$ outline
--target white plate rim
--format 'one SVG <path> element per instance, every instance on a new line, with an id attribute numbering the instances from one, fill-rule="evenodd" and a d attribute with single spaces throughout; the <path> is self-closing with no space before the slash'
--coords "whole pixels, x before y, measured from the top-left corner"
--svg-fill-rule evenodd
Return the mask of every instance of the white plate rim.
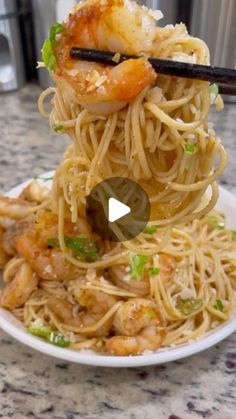
<path id="1" fill-rule="evenodd" d="M 88 365 L 107 367 L 137 367 L 162 364 L 184 358 L 196 354 L 213 346 L 221 341 L 236 331 L 236 318 L 230 319 L 223 325 L 213 330 L 197 341 L 179 346 L 168 348 L 163 348 L 154 353 L 149 353 L 137 356 L 127 356 L 121 357 L 106 355 L 100 355 L 88 350 L 78 351 L 69 349 L 59 348 L 27 333 L 22 325 L 15 319 L 13 315 L 6 310 L 0 308 L 0 327 L 9 335 L 25 345 L 40 352 L 65 361 Z M 224 204 L 229 207 L 230 214 L 228 214 L 228 219 L 235 211 L 235 215 L 231 217 L 230 223 L 233 224 L 236 230 L 236 223 L 234 220 L 236 217 L 236 197 L 221 186 L 220 189 L 219 209 Z M 32 178 L 10 190 L 7 195 L 11 197 L 16 197 L 24 187 L 31 182 Z M 41 176 L 47 178 L 52 176 L 54 172 L 50 171 Z"/>

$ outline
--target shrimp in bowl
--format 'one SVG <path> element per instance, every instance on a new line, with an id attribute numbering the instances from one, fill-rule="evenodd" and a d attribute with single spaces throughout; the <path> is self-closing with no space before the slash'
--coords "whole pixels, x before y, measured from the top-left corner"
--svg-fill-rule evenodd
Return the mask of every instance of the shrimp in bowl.
<path id="1" fill-rule="evenodd" d="M 95 113 L 104 114 L 115 112 L 121 109 L 136 96 L 147 86 L 152 84 L 156 78 L 156 74 L 145 57 L 149 53 L 155 33 L 156 20 L 162 17 L 161 12 L 156 14 L 145 7 L 141 7 L 129 0 L 90 0 L 76 6 L 66 21 L 62 24 L 56 24 L 51 31 L 51 39 L 46 40 L 42 52 L 51 70 L 57 85 L 67 92 L 71 101 L 82 106 Z M 90 48 L 116 52 L 113 60 L 118 63 L 120 53 L 138 54 L 143 56 L 137 59 L 130 59 L 114 67 L 85 61 L 78 61 L 70 58 L 70 49 L 75 46 L 85 48 Z M 50 47 L 53 58 L 49 62 L 47 53 Z M 128 26 L 130 30 L 126 31 Z"/>
<path id="2" fill-rule="evenodd" d="M 164 330 L 164 324 L 160 314 L 158 308 L 154 302 L 141 298 L 134 298 L 123 303 L 116 312 L 113 324 L 116 335 L 108 339 L 106 343 L 106 348 L 109 353 L 120 356 L 131 355 L 137 355 L 144 352 L 146 350 L 155 350 L 160 347 L 165 335 Z"/>

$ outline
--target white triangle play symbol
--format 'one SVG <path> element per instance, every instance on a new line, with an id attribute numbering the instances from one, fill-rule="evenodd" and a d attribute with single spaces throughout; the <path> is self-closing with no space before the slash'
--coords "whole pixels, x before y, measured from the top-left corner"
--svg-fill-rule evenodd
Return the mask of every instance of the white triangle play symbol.
<path id="1" fill-rule="evenodd" d="M 116 221 L 131 212 L 131 208 L 124 204 L 118 200 L 114 198 L 109 198 L 108 203 L 108 218 L 109 222 L 113 222 Z"/>

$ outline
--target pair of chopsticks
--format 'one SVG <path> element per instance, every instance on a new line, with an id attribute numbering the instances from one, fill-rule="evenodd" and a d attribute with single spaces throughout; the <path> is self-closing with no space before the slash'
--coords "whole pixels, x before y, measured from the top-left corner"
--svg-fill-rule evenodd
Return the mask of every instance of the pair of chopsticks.
<path id="1" fill-rule="evenodd" d="M 156 72 L 162 74 L 179 77 L 208 81 L 211 83 L 217 83 L 219 87 L 219 93 L 227 95 L 236 95 L 236 70 L 227 68 L 206 66 L 207 65 L 192 64 L 156 58 L 148 58 L 148 60 Z M 117 53 L 84 48 L 72 47 L 70 51 L 70 57 L 73 59 L 90 61 L 113 66 L 131 58 L 141 58 L 136 55 L 129 55 L 119 54 L 119 61 L 114 60 L 115 55 L 117 57 Z"/>

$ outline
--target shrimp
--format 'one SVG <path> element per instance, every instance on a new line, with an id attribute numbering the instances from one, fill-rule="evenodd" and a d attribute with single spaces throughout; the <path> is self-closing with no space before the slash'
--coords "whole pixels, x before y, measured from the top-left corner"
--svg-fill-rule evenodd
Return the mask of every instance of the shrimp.
<path id="1" fill-rule="evenodd" d="M 70 49 L 74 46 L 112 51 L 134 54 L 141 53 L 149 53 L 155 34 L 155 14 L 146 8 L 141 7 L 130 1 L 116 0 L 91 0 L 77 6 L 63 25 L 64 29 L 61 34 L 57 36 L 57 40 L 53 49 L 57 62 L 57 66 L 54 76 L 58 86 L 64 85 L 72 101 L 81 105 L 95 113 L 106 114 L 120 110 L 147 86 L 153 83 L 156 78 L 156 74 L 149 63 L 144 57 L 137 59 L 130 59 L 112 68 L 104 65 L 74 60 L 70 58 Z"/>
<path id="2" fill-rule="evenodd" d="M 0 196 L 0 210 L 1 246 L 5 253 L 11 256 L 16 254 L 15 241 L 16 237 L 22 234 L 25 230 L 29 229 L 32 223 L 34 216 L 34 209 L 35 205 L 31 202 L 27 202 L 22 198 L 11 198 L 3 196 Z"/>
<path id="3" fill-rule="evenodd" d="M 149 277 L 148 275 L 144 273 L 143 277 L 136 279 L 132 278 L 126 279 L 128 275 L 126 269 L 125 265 L 116 265 L 112 267 L 109 270 L 111 278 L 115 283 L 118 286 L 136 294 L 140 296 L 147 296 L 150 290 Z M 176 262 L 173 256 L 169 255 L 165 253 L 160 253 L 158 256 L 159 265 L 160 269 L 160 278 L 164 283 L 172 280 L 174 276 L 176 269 Z"/>
<path id="4" fill-rule="evenodd" d="M 58 249 L 52 249 L 47 246 L 47 242 L 39 241 L 37 238 L 37 236 L 29 232 L 22 235 L 16 238 L 16 247 L 18 254 L 28 262 L 32 268 L 41 279 L 50 280 L 56 280 L 61 281 L 66 279 L 69 280 L 78 277 L 80 271 L 77 267 L 66 261 L 62 252 Z"/>
<path id="5" fill-rule="evenodd" d="M 5 308 L 11 310 L 22 306 L 29 298 L 32 293 L 36 290 L 39 280 L 35 273 L 32 270 L 30 266 L 27 262 L 23 261 L 21 265 L 19 266 L 17 270 L 13 275 L 12 279 L 8 282 L 2 292 L 0 299 L 0 305 Z"/>
<path id="6" fill-rule="evenodd" d="M 32 207 L 31 205 L 18 198 L 11 198 L 0 196 L 0 260 L 3 262 L 0 262 L 0 266 L 4 266 L 4 260 L 6 261 L 9 256 L 13 256 L 16 254 L 15 241 L 16 237 L 22 234 L 24 230 L 28 228 L 30 224 L 31 215 L 29 215 L 31 211 Z"/>
<path id="7" fill-rule="evenodd" d="M 0 216 L 2 217 L 6 217 L 15 220 L 20 220 L 27 217 L 32 211 L 34 205 L 23 200 L 24 199 L 16 198 L 11 198 L 4 196 L 0 196 Z"/>
<path id="8" fill-rule="evenodd" d="M 77 278 L 81 273 L 81 269 L 66 260 L 63 253 L 56 243 L 55 248 L 48 245 L 48 238 L 57 241 L 58 233 L 58 216 L 53 211 L 45 209 L 37 212 L 34 221 L 34 225 L 20 236 L 16 237 L 15 242 L 17 251 L 20 256 L 26 260 L 41 279 L 50 280 L 56 280 L 60 281 L 66 279 L 68 280 Z M 79 219 L 75 225 L 67 219 L 65 223 L 65 236 L 73 237 L 86 231 L 87 233 L 86 237 L 89 237 L 90 231 L 86 223 Z"/>
<path id="9" fill-rule="evenodd" d="M 115 336 L 111 338 L 106 341 L 106 350 L 113 355 L 124 356 L 134 355 L 138 355 L 142 353 L 147 350 L 154 351 L 160 347 L 165 336 L 163 330 L 157 330 L 156 326 L 151 326 L 144 329 L 141 333 L 136 336 Z"/>
<path id="10" fill-rule="evenodd" d="M 28 218 L 18 221 L 14 222 L 8 226 L 2 235 L 1 243 L 4 250 L 6 254 L 10 256 L 14 256 L 16 253 L 16 238 L 21 235 L 26 231 L 30 229 L 33 221 L 31 217 L 26 217 Z"/>
<path id="11" fill-rule="evenodd" d="M 83 329 L 82 328 L 94 325 L 104 314 L 98 313 L 99 310 L 93 310 L 97 313 L 87 310 L 83 310 L 77 313 L 74 313 L 73 308 L 75 307 L 65 299 L 60 298 L 56 297 L 51 297 L 47 303 L 47 307 L 49 311 L 53 313 L 59 321 L 66 325 L 75 327 Z M 85 333 L 88 337 L 101 336 L 107 336 L 111 328 L 113 319 L 111 317 L 107 322 L 96 330 L 91 332 Z M 95 305 L 97 305 L 98 301 L 94 301 Z M 90 301 L 89 306 L 93 305 Z"/>
<path id="12" fill-rule="evenodd" d="M 31 202 L 39 204 L 49 197 L 49 189 L 44 186 L 40 185 L 36 180 L 33 180 L 27 187 L 23 189 L 23 190 L 19 196 L 19 198 L 27 202 Z"/>
<path id="13" fill-rule="evenodd" d="M 59 320 L 65 324 L 70 325 L 77 327 L 79 327 L 81 323 L 78 319 L 77 317 L 73 316 L 73 305 L 68 301 L 64 298 L 54 297 L 52 297 L 47 301 L 46 306 L 58 319 Z"/>
<path id="14" fill-rule="evenodd" d="M 131 278 L 127 280 L 124 279 L 127 278 L 127 274 L 126 267 L 125 265 L 115 265 L 109 269 L 110 274 L 111 278 L 118 287 L 125 289 L 128 291 L 132 292 L 140 296 L 145 296 L 149 294 L 149 279 L 147 275 L 146 275 L 139 279 L 135 279 Z"/>
<path id="15" fill-rule="evenodd" d="M 74 297 L 76 301 L 78 301 L 81 306 L 87 310 L 80 314 L 80 319 L 84 327 L 87 326 L 91 326 L 104 316 L 117 302 L 117 298 L 113 296 L 107 294 L 101 291 L 89 289 L 81 289 L 79 285 L 79 287 L 75 287 L 74 293 Z M 113 317 L 110 317 L 105 323 L 89 336 L 94 336 L 94 332 L 96 336 L 104 336 L 108 335 L 113 323 Z"/>
<path id="16" fill-rule="evenodd" d="M 127 301 L 118 309 L 115 315 L 113 323 L 114 330 L 116 335 L 106 340 L 106 348 L 109 353 L 120 356 L 131 355 L 137 355 L 142 353 L 146 350 L 155 350 L 160 347 L 165 335 L 163 325 L 163 321 L 156 305 L 154 302 L 141 298 L 135 298 Z"/>
<path id="17" fill-rule="evenodd" d="M 33 230 L 43 241 L 47 241 L 48 238 L 54 238 L 58 237 L 58 215 L 49 208 L 38 211 L 35 217 L 35 221 L 34 225 Z M 64 227 L 65 231 L 65 235 L 70 237 L 83 234 L 85 236 L 89 238 L 93 237 L 90 226 L 87 221 L 78 217 L 76 223 L 72 223 L 67 217 L 65 220 L 65 225 Z"/>
<path id="18" fill-rule="evenodd" d="M 79 286 L 75 287 L 74 292 L 73 290 L 74 297 L 79 303 L 93 314 L 105 314 L 117 301 L 117 300 L 114 296 L 110 295 L 107 294 L 101 291 L 90 289 L 82 289 L 79 284 Z"/>

